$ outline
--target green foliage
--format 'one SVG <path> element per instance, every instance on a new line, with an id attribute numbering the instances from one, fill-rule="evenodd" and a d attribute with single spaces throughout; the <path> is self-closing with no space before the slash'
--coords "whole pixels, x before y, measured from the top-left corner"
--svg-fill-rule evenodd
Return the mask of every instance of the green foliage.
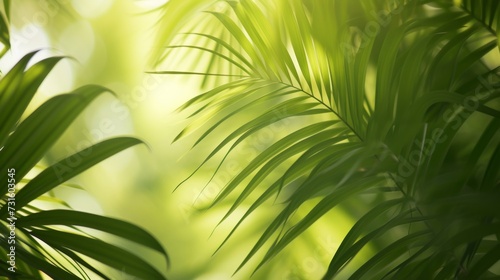
<path id="1" fill-rule="evenodd" d="M 29 65 L 37 51 L 25 56 L 9 71 L 0 79 L 0 179 L 2 183 L 0 187 L 0 244 L 0 276 L 5 276 L 11 279 L 43 279 L 42 273 L 56 279 L 91 279 L 86 272 L 91 271 L 104 279 L 112 279 L 95 266 L 98 262 L 143 279 L 165 279 L 162 273 L 138 256 L 122 248 L 89 234 L 84 228 L 111 234 L 115 236 L 151 249 L 159 253 L 168 261 L 167 253 L 159 242 L 150 234 L 143 229 L 127 222 L 73 210 L 64 202 L 53 196 L 52 190 L 100 162 L 128 148 L 143 143 L 139 139 L 128 137 L 112 138 L 93 145 L 55 163 L 40 171 L 39 162 L 73 122 L 92 101 L 109 90 L 100 86 L 92 85 L 83 86 L 70 93 L 58 95 L 48 100 L 27 116 L 23 117 L 38 88 L 62 57 L 51 57 Z M 4 54 L 9 48 L 8 18 L 2 15 L 0 22 L 0 41 L 5 47 Z M 40 202 L 48 202 L 59 209 L 50 209 L 40 208 Z M 13 273 L 10 262 L 15 259 L 15 271 Z M 4 1 L 7 12 L 9 1 Z M 30 175 L 30 170 L 38 175 Z"/>
<path id="2" fill-rule="evenodd" d="M 210 89 L 192 99 L 179 109 L 192 111 L 193 123 L 180 133 L 176 141 L 195 131 L 199 134 L 194 146 L 203 144 L 208 136 L 217 135 L 222 139 L 201 165 L 221 153 L 224 160 L 242 144 L 253 136 L 277 123 L 286 123 L 293 131 L 286 135 L 275 132 L 276 141 L 260 151 L 223 189 L 214 201 L 213 206 L 229 200 L 232 204 L 223 220 L 233 213 L 244 201 L 251 204 L 228 238 L 245 219 L 266 202 L 281 201 L 283 205 L 237 270 L 243 266 L 260 250 L 266 251 L 257 269 L 274 257 L 293 240 L 334 207 L 343 207 L 357 219 L 333 257 L 324 278 L 381 279 L 473 279 L 498 277 L 500 225 L 498 202 L 500 198 L 500 128 L 498 31 L 500 10 L 499 1 L 465 1 L 459 5 L 452 1 L 340 1 L 202 1 L 196 1 L 196 6 L 173 0 L 165 4 L 165 12 L 178 11 L 173 19 L 166 16 L 159 43 L 169 45 L 156 62 L 157 73 L 202 76 L 201 85 Z M 306 201 L 320 197 L 318 201 L 303 219 L 292 224 L 291 217 Z M 172 68 L 171 61 L 180 55 L 195 63 Z M 374 255 L 361 254 L 368 245 L 377 249 Z M 359 198 L 364 194 L 374 198 L 369 203 Z"/>

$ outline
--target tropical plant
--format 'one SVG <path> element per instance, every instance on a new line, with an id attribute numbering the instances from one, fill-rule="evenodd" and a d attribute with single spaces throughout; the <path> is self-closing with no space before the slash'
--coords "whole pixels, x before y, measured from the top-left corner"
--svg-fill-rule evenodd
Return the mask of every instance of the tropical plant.
<path id="1" fill-rule="evenodd" d="M 203 161 L 202 166 L 221 153 L 223 157 L 214 175 L 226 158 L 254 136 L 278 123 L 286 124 L 291 131 L 286 134 L 274 133 L 275 141 L 264 148 L 225 185 L 212 204 L 231 203 L 225 219 L 246 203 L 245 212 L 223 243 L 227 241 L 244 220 L 264 205 L 279 201 L 283 209 L 276 213 L 237 270 L 241 269 L 257 252 L 265 250 L 257 270 L 334 207 L 341 207 L 357 219 L 332 257 L 324 278 L 355 279 L 496 279 L 500 274 L 498 263 L 500 259 L 500 145 L 499 60 L 500 1 L 478 1 L 424 0 L 390 1 L 256 0 L 222 1 L 172 0 L 165 4 L 154 73 L 199 76 L 206 91 L 187 102 L 179 110 L 190 110 L 194 121 L 179 134 L 176 141 L 193 132 L 197 134 L 194 146 L 202 145 L 210 137 L 222 139 Z M 312 200 L 314 206 L 306 209 L 307 215 L 296 222 L 291 222 L 293 215 Z"/>
<path id="2" fill-rule="evenodd" d="M 2 76 L 0 82 L 0 179 L 2 183 L 0 189 L 1 200 L 0 205 L 0 275 L 13 279 L 44 279 L 44 275 L 56 279 L 88 279 L 98 277 L 105 279 L 111 279 L 103 269 L 103 264 L 127 274 L 144 279 L 165 279 L 164 275 L 148 262 L 120 246 L 109 243 L 109 239 L 100 239 L 86 229 L 95 230 L 115 236 L 158 252 L 168 261 L 167 253 L 162 246 L 150 233 L 139 227 L 124 221 L 74 210 L 67 204 L 53 195 L 52 190 L 57 187 L 80 187 L 65 182 L 109 157 L 143 141 L 130 137 L 119 137 L 106 140 L 88 147 L 45 168 L 41 161 L 62 134 L 94 99 L 109 90 L 98 85 L 88 85 L 79 88 L 70 93 L 58 95 L 50 99 L 28 114 L 28 106 L 41 84 L 54 67 L 64 57 L 50 57 L 34 63 L 33 58 L 37 52 L 33 52 L 26 55 L 9 71 Z M 0 15 L 0 41 L 4 46 L 2 55 L 9 50 L 8 16 Z M 7 15 L 11 2 L 3 0 Z"/>

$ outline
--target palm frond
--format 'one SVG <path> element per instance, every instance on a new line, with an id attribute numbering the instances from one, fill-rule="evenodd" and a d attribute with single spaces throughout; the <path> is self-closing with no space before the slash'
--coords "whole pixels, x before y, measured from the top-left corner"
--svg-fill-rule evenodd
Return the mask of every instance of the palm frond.
<path id="1" fill-rule="evenodd" d="M 186 57 L 192 50 L 203 51 L 209 56 L 216 56 L 233 65 L 234 72 L 206 72 L 206 80 L 214 74 L 244 74 L 227 82 L 216 81 L 212 89 L 194 98 L 181 108 L 193 110 L 196 118 L 192 125 L 178 135 L 176 141 L 193 131 L 200 130 L 196 143 L 202 143 L 208 134 L 219 134 L 223 139 L 203 162 L 204 165 L 218 153 L 223 153 L 223 161 L 250 137 L 280 121 L 286 120 L 291 132 L 286 135 L 275 133 L 276 141 L 250 161 L 224 188 L 212 205 L 231 198 L 232 204 L 223 220 L 246 200 L 250 206 L 235 228 L 261 205 L 275 197 L 284 204 L 238 269 L 244 265 L 259 251 L 264 249 L 266 253 L 258 267 L 267 262 L 312 224 L 334 207 L 343 207 L 359 218 L 336 252 L 325 275 L 325 279 L 351 277 L 358 280 L 366 274 L 380 278 L 444 279 L 476 277 L 495 274 L 490 269 L 499 258 L 497 240 L 488 236 L 498 233 L 496 211 L 480 202 L 487 197 L 498 197 L 498 120 L 500 116 L 497 99 L 499 95 L 497 70 L 488 65 L 498 65 L 499 61 L 485 63 L 484 59 L 499 44 L 494 32 L 498 14 L 498 1 L 465 1 L 461 9 L 449 1 L 390 1 L 365 1 L 360 5 L 339 1 L 242 1 L 225 1 L 227 9 L 207 6 L 207 14 L 220 22 L 216 31 L 188 32 L 190 36 L 201 37 L 224 43 L 217 47 L 206 41 L 186 40 L 175 44 L 175 48 L 185 48 Z M 290 218 L 307 200 L 321 198 L 307 216 L 291 225 Z M 380 250 L 358 267 L 351 267 L 352 262 L 368 244 Z M 349 200 L 374 191 L 379 195 L 370 205 L 348 204 Z M 162 69 L 157 72 L 187 74 L 190 70 Z M 458 153 L 461 144 L 472 141 L 476 146 Z M 233 37 L 232 45 L 225 40 L 228 36 Z M 172 32 L 172 22 L 165 32 Z"/>
<path id="2" fill-rule="evenodd" d="M 73 122 L 93 100 L 109 90 L 98 85 L 88 85 L 77 89 L 70 93 L 58 95 L 45 102 L 23 120 L 22 118 L 39 87 L 62 57 L 51 57 L 40 61 L 28 67 L 37 52 L 25 55 L 0 81 L 0 170 L 0 181 L 5 182 L 0 188 L 0 215 L 1 219 L 0 228 L 1 256 L 0 276 L 18 279 L 42 279 L 44 274 L 55 279 L 90 279 L 89 270 L 103 279 L 112 279 L 95 266 L 97 262 L 121 271 L 126 266 L 128 274 L 145 279 L 165 279 L 164 275 L 148 262 L 125 249 L 90 235 L 83 228 L 92 229 L 111 234 L 155 251 L 169 262 L 168 256 L 162 245 L 147 231 L 130 223 L 111 218 L 72 210 L 65 202 L 54 197 L 45 195 L 72 178 L 102 161 L 128 148 L 144 142 L 132 137 L 118 137 L 102 141 L 73 154 L 44 169 L 34 177 L 28 174 L 31 170 L 40 169 L 39 162 Z M 1 41 L 5 47 L 3 51 L 8 50 L 8 24 L 3 15 L 0 21 Z M 56 209 L 41 209 L 36 204 L 41 201 L 50 202 Z M 10 1 L 4 1 L 5 10 L 8 12 Z"/>
<path id="3" fill-rule="evenodd" d="M 63 159 L 47 168 L 16 191 L 15 182 L 23 180 L 73 121 L 89 104 L 95 98 L 107 90 L 103 87 L 90 85 L 78 89 L 69 94 L 59 95 L 45 102 L 24 120 L 19 120 L 38 87 L 60 58 L 50 58 L 37 63 L 27 70 L 24 69 L 35 53 L 31 53 L 23 58 L 0 82 L 1 93 L 0 106 L 2 110 L 0 117 L 3 124 L 1 132 L 3 146 L 0 163 L 2 170 L 10 170 L 0 175 L 1 179 L 13 183 L 2 187 L 2 201 L 0 209 L 2 220 L 10 223 L 2 223 L 1 232 L 2 244 L 15 244 L 17 273 L 37 276 L 39 272 L 27 268 L 32 267 L 54 278 L 74 279 L 87 278 L 84 273 L 78 277 L 75 273 L 80 265 L 96 272 L 105 279 L 110 279 L 94 268 L 78 255 L 82 254 L 117 269 L 127 266 L 129 274 L 146 279 L 164 279 L 163 275 L 155 268 L 128 251 L 95 238 L 68 231 L 77 226 L 103 231 L 121 237 L 157 251 L 168 260 L 167 253 L 154 237 L 142 229 L 129 223 L 113 219 L 71 210 L 43 210 L 31 207 L 30 203 L 37 200 L 46 193 L 101 161 L 132 146 L 142 143 L 142 141 L 128 137 L 113 138 L 96 144 Z M 70 268 L 58 262 L 58 255 L 65 256 L 76 270 Z M 8 242 L 12 232 L 17 232 L 15 243 Z M 10 246 L 6 246 L 4 257 L 12 250 Z M 42 244 L 50 246 L 54 252 L 47 251 Z M 17 230 L 13 231 L 8 227 L 14 223 Z M 1 274 L 11 277 L 11 270 Z M 81 159 L 76 163 L 70 159 Z M 65 231 L 61 226 L 69 227 Z"/>

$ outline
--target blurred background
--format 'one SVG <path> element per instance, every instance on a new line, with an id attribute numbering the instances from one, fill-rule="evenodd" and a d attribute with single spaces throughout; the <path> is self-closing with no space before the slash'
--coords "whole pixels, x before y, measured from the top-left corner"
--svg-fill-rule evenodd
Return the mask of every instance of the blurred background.
<path id="1" fill-rule="evenodd" d="M 172 266 L 167 273 L 170 279 L 197 279 L 201 280 L 248 279 L 257 263 L 258 258 L 231 278 L 233 273 L 249 251 L 270 219 L 268 214 L 280 209 L 279 203 L 267 205 L 244 223 L 228 243 L 212 255 L 244 212 L 237 212 L 222 224 L 216 226 L 227 209 L 224 205 L 204 211 L 227 181 L 247 163 L 251 157 L 288 131 L 286 123 L 271 127 L 246 143 L 228 159 L 211 182 L 207 184 L 222 157 L 214 159 L 174 192 L 175 188 L 197 168 L 209 151 L 221 139 L 211 138 L 213 142 L 189 151 L 196 138 L 189 137 L 172 145 L 172 140 L 188 124 L 185 113 L 179 113 L 174 110 L 199 92 L 197 84 L 184 77 L 146 74 L 156 34 L 156 24 L 161 14 L 156 8 L 167 1 L 143 0 L 93 0 L 52 1 L 17 0 L 12 7 L 12 51 L 3 58 L 0 64 L 3 73 L 27 52 L 40 49 L 39 58 L 52 55 L 70 56 L 58 65 L 43 85 L 31 106 L 35 107 L 52 96 L 69 91 L 83 84 L 100 84 L 114 91 L 115 95 L 108 94 L 101 97 L 89 107 L 53 149 L 47 160 L 48 164 L 99 141 L 118 135 L 132 135 L 144 140 L 147 144 L 130 149 L 94 167 L 72 182 L 84 187 L 86 191 L 60 189 L 55 192 L 75 209 L 125 219 L 145 228 L 161 241 L 171 256 Z M 352 222 L 340 209 L 326 216 L 295 241 L 273 261 L 254 274 L 254 279 L 317 279 L 322 276 L 333 253 Z M 163 269 L 162 257 L 145 251 L 141 255 Z M 120 272 L 110 272 L 118 279 L 129 279 L 125 268 Z M 179 55 L 178 63 L 183 63 L 183 56 Z M 301 215 L 300 211 L 293 216 L 299 219 Z"/>

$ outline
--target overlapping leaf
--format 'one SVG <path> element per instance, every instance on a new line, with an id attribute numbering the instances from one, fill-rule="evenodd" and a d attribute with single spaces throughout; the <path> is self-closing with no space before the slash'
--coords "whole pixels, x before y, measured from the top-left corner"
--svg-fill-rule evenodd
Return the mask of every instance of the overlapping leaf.
<path id="1" fill-rule="evenodd" d="M 250 206 L 229 234 L 228 239 L 247 217 L 274 196 L 284 202 L 283 209 L 274 218 L 238 269 L 244 265 L 260 250 L 269 245 L 260 267 L 333 207 L 344 207 L 360 217 L 334 255 L 324 279 L 348 277 L 359 280 L 368 275 L 398 279 L 447 279 L 495 275 L 491 268 L 500 257 L 497 240 L 486 240 L 498 221 L 498 211 L 481 203 L 488 196 L 497 197 L 499 185 L 498 84 L 497 61 L 484 61 L 497 45 L 498 1 L 465 1 L 459 5 L 452 1 L 365 1 L 359 5 L 342 1 L 240 1 L 227 1 L 225 8 L 206 5 L 207 14 L 219 21 L 213 30 L 189 35 L 211 39 L 176 44 L 176 48 L 185 45 L 187 55 L 193 49 L 205 51 L 207 55 L 222 57 L 236 69 L 243 70 L 245 76 L 226 84 L 216 79 L 214 88 L 186 103 L 181 109 L 194 110 L 195 123 L 180 135 L 197 130 L 203 135 L 196 143 L 203 143 L 206 135 L 219 130 L 223 140 L 211 152 L 204 164 L 224 150 L 223 161 L 246 139 L 273 124 L 272 111 L 287 110 L 279 116 L 291 126 L 289 134 L 275 134 L 275 141 L 257 154 L 224 188 L 214 201 L 214 205 L 230 200 L 232 204 L 223 220 L 246 201 Z M 308 215 L 291 225 L 290 218 L 306 201 L 317 197 L 322 198 Z M 352 205 L 345 202 L 371 190 L 378 194 L 377 205 Z M 363 265 L 357 267 L 352 260 L 361 257 L 359 252 L 370 244 L 380 249 L 377 254 L 364 257 Z M 475 129 L 469 128 L 476 118 L 486 119 L 489 126 L 480 125 Z M 227 124 L 230 119 L 245 119 L 250 115 L 252 119 L 232 126 Z M 464 226 L 475 226 L 478 234 L 460 232 Z M 158 73 L 191 73 L 169 68 Z M 288 94 L 266 84 L 283 85 Z M 466 141 L 472 145 L 457 152 Z M 228 33 L 236 42 L 227 44 Z M 211 44 L 224 41 L 220 49 Z M 217 73 L 206 71 L 206 79 Z M 165 32 L 174 30 L 171 23 Z M 169 61 L 168 52 L 162 59 Z"/>
<path id="2" fill-rule="evenodd" d="M 36 52 L 25 55 L 0 81 L 0 141 L 4 147 L 0 153 L 0 166 L 2 170 L 14 169 L 17 182 L 28 181 L 16 194 L 15 213 L 7 207 L 7 186 L 3 185 L 1 191 L 3 198 L 0 208 L 0 215 L 3 220 L 15 219 L 18 234 L 16 238 L 16 274 L 4 267 L 0 271 L 0 276 L 21 277 L 26 276 L 41 279 L 40 271 L 56 279 L 76 279 L 89 278 L 82 266 L 105 279 L 111 279 L 94 267 L 95 263 L 90 263 L 80 256 L 85 255 L 93 260 L 110 266 L 116 269 L 127 267 L 127 273 L 145 279 L 165 279 L 162 273 L 133 253 L 104 241 L 88 236 L 74 227 L 89 228 L 109 233 L 157 251 L 168 261 L 168 255 L 162 246 L 151 234 L 140 228 L 124 221 L 71 210 L 43 210 L 30 205 L 35 201 L 43 198 L 46 193 L 102 161 L 128 148 L 143 142 L 137 139 L 128 137 L 112 138 L 93 145 L 62 159 L 45 169 L 33 178 L 25 178 L 29 171 L 33 169 L 42 158 L 86 107 L 97 97 L 108 90 L 100 86 L 90 85 L 81 87 L 70 93 L 56 96 L 45 102 L 25 119 L 21 119 L 39 86 L 61 58 L 54 57 L 43 60 L 26 69 L 28 64 Z M 9 244 L 6 238 L 10 233 L 9 227 L 0 227 L 2 244 Z M 7 180 L 7 172 L 3 172 L 0 176 L 5 183 Z M 47 244 L 51 249 L 47 251 Z M 54 198 L 50 201 L 59 201 Z"/>

